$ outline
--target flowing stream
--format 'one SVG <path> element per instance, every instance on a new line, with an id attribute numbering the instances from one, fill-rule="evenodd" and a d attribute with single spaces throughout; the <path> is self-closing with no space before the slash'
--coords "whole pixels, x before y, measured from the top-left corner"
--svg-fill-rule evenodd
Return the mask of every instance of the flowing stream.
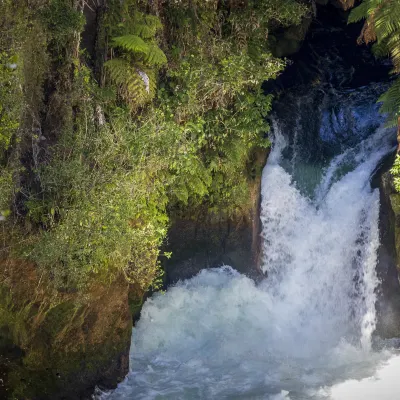
<path id="1" fill-rule="evenodd" d="M 382 89 L 378 84 L 356 90 L 319 92 L 312 96 L 308 93 L 296 93 L 295 100 L 286 99 L 284 110 L 278 113 L 272 124 L 273 148 L 263 173 L 261 215 L 264 258 L 261 266 L 267 277 L 258 284 L 229 267 L 204 270 L 195 277 L 169 288 L 165 294 L 156 294 L 145 303 L 140 319 L 133 331 L 131 351 L 131 372 L 115 391 L 99 395 L 104 399 L 230 399 L 353 400 L 396 399 L 394 370 L 400 363 L 394 355 L 395 351 L 373 336 L 376 324 L 377 252 L 379 245 L 379 191 L 370 187 L 371 177 L 383 157 L 393 150 L 393 131 L 384 127 L 384 120 L 379 115 L 375 102 Z M 390 381 L 377 388 L 382 376 Z"/>

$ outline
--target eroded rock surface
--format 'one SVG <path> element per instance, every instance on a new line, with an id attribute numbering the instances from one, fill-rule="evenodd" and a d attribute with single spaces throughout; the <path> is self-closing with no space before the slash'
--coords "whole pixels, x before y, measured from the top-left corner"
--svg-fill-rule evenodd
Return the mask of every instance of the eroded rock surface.
<path id="1" fill-rule="evenodd" d="M 2 261 L 1 263 L 0 304 L 0 339 L 1 353 L 6 359 L 2 366 L 3 391 L 0 398 L 41 399 L 78 399 L 89 398 L 96 385 L 111 388 L 123 379 L 128 371 L 132 320 L 128 305 L 128 285 L 122 278 L 109 285 L 95 283 L 83 292 L 64 292 L 53 289 L 50 283 L 33 265 L 18 261 Z"/>

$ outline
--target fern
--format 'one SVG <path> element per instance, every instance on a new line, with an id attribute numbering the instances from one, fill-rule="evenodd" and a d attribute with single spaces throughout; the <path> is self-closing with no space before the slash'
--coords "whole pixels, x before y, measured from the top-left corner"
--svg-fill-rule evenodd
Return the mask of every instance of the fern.
<path id="1" fill-rule="evenodd" d="M 400 2 L 397 0 L 364 0 L 361 5 L 352 10 L 349 18 L 349 22 L 357 22 L 363 19 L 366 19 L 359 41 L 367 43 L 372 42 L 376 42 L 373 47 L 374 54 L 378 57 L 383 57 L 390 56 L 394 67 L 391 73 L 396 74 L 400 74 Z M 394 126 L 398 124 L 400 113 L 400 77 L 386 93 L 381 96 L 379 100 L 382 104 L 381 111 L 388 114 L 389 118 L 389 124 Z"/>
<path id="2" fill-rule="evenodd" d="M 388 57 L 390 56 L 390 51 L 386 43 L 375 43 L 372 47 L 373 52 L 375 56 L 375 57 L 379 58 Z"/>
<path id="3" fill-rule="evenodd" d="M 124 16 L 126 20 L 122 25 L 125 31 L 123 35 L 112 38 L 112 46 L 116 49 L 117 57 L 110 60 L 105 63 L 107 74 L 111 82 L 117 86 L 120 97 L 124 101 L 133 109 L 143 105 L 154 97 L 156 92 L 156 80 L 158 69 L 167 63 L 167 57 L 156 43 L 155 36 L 162 27 L 160 20 L 156 16 L 148 15 L 139 12 L 135 12 L 131 17 Z"/>
<path id="4" fill-rule="evenodd" d="M 136 53 L 140 53 L 145 55 L 149 53 L 149 48 L 147 44 L 138 36 L 129 34 L 131 35 L 127 35 L 113 38 L 112 43 L 114 47 L 120 47 L 125 50 L 129 52 Z"/>
<path id="5" fill-rule="evenodd" d="M 124 101 L 133 108 L 145 104 L 149 99 L 150 90 L 148 91 L 145 83 L 138 70 L 133 67 L 130 62 L 121 58 L 116 58 L 106 62 L 105 67 L 110 80 L 117 86 L 119 94 Z"/>
<path id="6" fill-rule="evenodd" d="M 166 64 L 167 62 L 167 58 L 165 54 L 156 44 L 152 43 L 151 42 L 148 46 L 148 51 L 146 54 L 145 59 L 145 63 L 152 66 L 161 66 Z"/>
<path id="7" fill-rule="evenodd" d="M 369 12 L 371 5 L 371 1 L 367 0 L 364 0 L 362 4 L 352 10 L 349 16 L 348 21 L 350 23 L 355 23 L 367 18 L 369 14 Z"/>
<path id="8" fill-rule="evenodd" d="M 388 126 L 397 126 L 398 122 L 398 116 L 400 116 L 400 77 L 395 82 L 390 88 L 390 89 L 381 96 L 378 101 L 383 103 L 381 108 L 381 112 L 389 114 Z"/>
<path id="9" fill-rule="evenodd" d="M 116 58 L 106 62 L 104 65 L 110 75 L 111 79 L 113 80 L 115 84 L 119 85 L 124 84 L 129 76 L 131 67 L 128 61 L 120 58 Z"/>
<path id="10" fill-rule="evenodd" d="M 145 15 L 141 13 L 137 12 L 133 16 L 130 26 L 129 24 L 129 29 L 132 34 L 139 36 L 144 39 L 151 39 L 155 37 L 158 31 L 160 31 L 163 27 L 158 17 L 151 15 Z"/>

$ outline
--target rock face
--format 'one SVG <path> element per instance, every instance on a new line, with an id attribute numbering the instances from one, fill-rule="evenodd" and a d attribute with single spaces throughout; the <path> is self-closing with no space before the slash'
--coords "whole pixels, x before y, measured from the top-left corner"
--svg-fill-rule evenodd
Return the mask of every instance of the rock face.
<path id="1" fill-rule="evenodd" d="M 206 210 L 199 210 L 198 215 L 174 220 L 168 236 L 167 251 L 172 251 L 172 258 L 165 262 L 166 284 L 172 284 L 181 279 L 188 279 L 197 274 L 201 269 L 225 265 L 229 265 L 244 274 L 256 279 L 263 275 L 259 267 L 261 256 L 261 239 L 260 234 L 261 230 L 260 211 L 261 189 L 261 177 L 262 169 L 266 162 L 267 152 L 261 150 L 257 155 L 254 164 L 256 172 L 250 183 L 250 187 L 252 203 L 250 209 L 233 219 L 227 218 L 223 215 L 211 217 Z"/>
<path id="2" fill-rule="evenodd" d="M 34 265 L 16 261 L 3 261 L 1 262 L 0 305 L 0 351 L 2 358 L 0 398 L 32 399 L 79 399 L 90 398 L 96 385 L 111 388 L 123 379 L 128 371 L 129 363 L 129 352 L 132 324 L 132 320 L 128 305 L 128 285 L 122 278 L 110 285 L 94 284 L 82 293 L 63 293 L 52 288 L 47 279 L 40 275 Z"/>
<path id="3" fill-rule="evenodd" d="M 274 54 L 278 57 L 286 57 L 297 53 L 300 49 L 303 42 L 306 37 L 309 28 L 312 22 L 312 16 L 304 17 L 300 25 L 292 26 L 285 30 L 279 35 L 276 35 L 276 43 L 274 47 Z"/>
<path id="4" fill-rule="evenodd" d="M 396 193 L 393 184 L 393 179 L 389 171 L 380 176 L 379 182 L 380 196 L 380 219 L 379 223 L 381 243 L 378 254 L 378 264 L 377 268 L 378 276 L 381 282 L 378 294 L 377 310 L 378 314 L 378 319 L 377 332 L 380 337 L 386 338 L 399 337 L 400 333 L 400 286 L 399 281 L 400 259 L 400 194 Z"/>

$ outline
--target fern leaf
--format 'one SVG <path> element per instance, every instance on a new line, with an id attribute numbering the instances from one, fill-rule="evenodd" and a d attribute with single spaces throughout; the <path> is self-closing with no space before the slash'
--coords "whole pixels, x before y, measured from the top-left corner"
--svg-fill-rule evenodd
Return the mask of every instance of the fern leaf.
<path id="1" fill-rule="evenodd" d="M 129 52 L 136 53 L 140 53 L 146 55 L 147 55 L 149 51 L 149 47 L 148 46 L 144 41 L 143 39 L 138 36 L 134 35 L 123 35 L 125 36 L 115 37 L 113 40 L 113 46 L 116 47 L 120 47 Z"/>
<path id="2" fill-rule="evenodd" d="M 351 11 L 348 19 L 348 23 L 355 23 L 367 18 L 368 16 L 368 11 L 370 7 L 369 1 L 364 1 L 362 4 L 355 8 Z"/>
<path id="3" fill-rule="evenodd" d="M 134 35 L 141 37 L 143 39 L 152 39 L 156 36 L 157 32 L 163 28 L 162 24 L 158 17 L 151 15 L 146 15 L 139 12 L 135 12 L 132 18 L 128 21 L 127 26 L 127 32 Z"/>
<path id="4" fill-rule="evenodd" d="M 136 35 L 144 39 L 153 39 L 156 33 L 153 28 L 145 24 L 133 24 L 131 28 L 132 35 Z"/>
<path id="5" fill-rule="evenodd" d="M 111 81 L 117 86 L 120 97 L 133 109 L 146 103 L 152 98 L 151 91 L 151 86 L 149 82 L 149 87 L 148 89 L 142 76 L 137 69 L 132 66 L 127 60 L 120 58 L 116 58 L 108 61 L 104 64 L 108 75 Z"/>
<path id="6" fill-rule="evenodd" d="M 127 60 L 120 58 L 116 58 L 106 61 L 104 65 L 107 71 L 110 78 L 115 84 L 120 85 L 125 83 L 129 80 L 130 70 L 130 64 Z"/>
<path id="7" fill-rule="evenodd" d="M 156 44 L 152 43 L 151 42 L 148 46 L 149 50 L 145 57 L 145 60 L 146 64 L 150 65 L 161 66 L 166 64 L 167 62 L 167 58 L 165 54 Z"/>
<path id="8" fill-rule="evenodd" d="M 376 58 L 386 57 L 390 55 L 390 51 L 386 43 L 376 43 L 372 46 L 372 50 Z"/>
<path id="9" fill-rule="evenodd" d="M 388 114 L 389 118 L 388 122 L 389 126 L 397 126 L 397 116 L 400 115 L 400 78 L 398 78 L 390 88 L 380 97 L 378 101 L 383 103 L 381 107 L 381 112 Z"/>

